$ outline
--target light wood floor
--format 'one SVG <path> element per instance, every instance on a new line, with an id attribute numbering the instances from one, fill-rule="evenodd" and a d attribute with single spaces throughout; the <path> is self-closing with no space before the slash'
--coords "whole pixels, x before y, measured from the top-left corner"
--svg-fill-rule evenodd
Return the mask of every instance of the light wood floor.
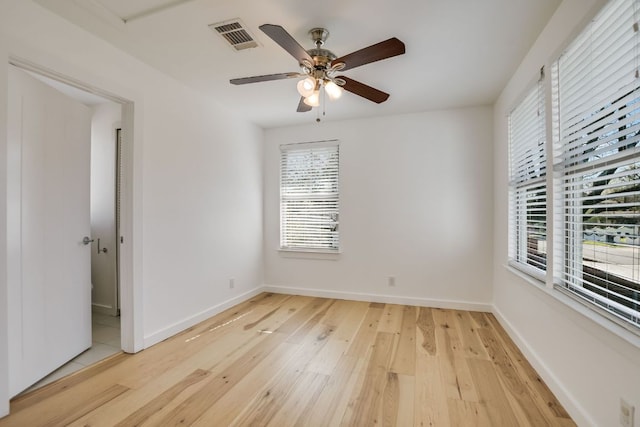
<path id="1" fill-rule="evenodd" d="M 518 426 L 575 425 L 562 407 L 490 313 L 484 313 L 273 294 L 262 294 L 136 355 L 117 355 L 99 364 L 16 399 L 11 404 L 12 415 L 0 421 L 0 426 L 90 426 L 185 425 L 214 426 L 244 425 L 297 426 Z"/>

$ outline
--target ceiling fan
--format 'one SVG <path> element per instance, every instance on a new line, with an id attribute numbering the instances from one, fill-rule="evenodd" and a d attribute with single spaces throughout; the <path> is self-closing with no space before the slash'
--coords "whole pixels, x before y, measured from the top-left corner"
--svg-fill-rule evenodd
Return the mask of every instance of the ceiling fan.
<path id="1" fill-rule="evenodd" d="M 388 99 L 389 94 L 342 75 L 336 77 L 336 73 L 405 53 L 405 46 L 403 42 L 394 37 L 343 56 L 338 57 L 332 52 L 322 47 L 330 32 L 323 28 L 314 28 L 310 30 L 309 34 L 315 45 L 314 49 L 305 50 L 281 25 L 264 24 L 259 27 L 262 31 L 296 59 L 303 72 L 290 72 L 232 79 L 230 83 L 236 85 L 276 80 L 305 77 L 296 84 L 301 97 L 296 111 L 305 113 L 320 104 L 320 91 L 323 90 L 331 100 L 340 97 L 343 89 L 376 103 L 382 103 Z"/>

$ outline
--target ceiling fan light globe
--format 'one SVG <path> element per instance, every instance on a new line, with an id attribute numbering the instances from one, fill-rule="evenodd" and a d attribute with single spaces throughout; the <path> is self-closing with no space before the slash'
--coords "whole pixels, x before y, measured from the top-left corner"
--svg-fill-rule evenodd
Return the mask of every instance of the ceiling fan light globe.
<path id="1" fill-rule="evenodd" d="M 306 98 L 312 95 L 314 92 L 316 84 L 315 79 L 308 77 L 299 81 L 297 84 L 297 89 L 300 95 Z"/>
<path id="2" fill-rule="evenodd" d="M 331 100 L 335 100 L 341 97 L 343 90 L 342 88 L 332 81 L 330 81 L 324 85 L 325 90 L 330 99 Z"/>
<path id="3" fill-rule="evenodd" d="M 312 107 L 318 107 L 320 102 L 319 91 L 314 91 L 312 94 L 304 99 L 304 103 Z"/>

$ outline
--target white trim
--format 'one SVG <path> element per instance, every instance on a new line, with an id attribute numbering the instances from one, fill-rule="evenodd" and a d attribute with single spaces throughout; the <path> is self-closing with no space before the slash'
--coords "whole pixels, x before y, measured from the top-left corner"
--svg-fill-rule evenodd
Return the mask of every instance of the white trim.
<path id="1" fill-rule="evenodd" d="M 148 348 L 189 328 L 229 308 L 239 304 L 265 291 L 262 286 L 257 286 L 251 290 L 226 300 L 220 303 L 206 309 L 192 316 L 186 318 L 169 326 L 144 337 L 144 348 Z"/>
<path id="2" fill-rule="evenodd" d="M 6 37 L 0 37 L 0 58 L 2 62 L 0 69 L 0 184 L 0 230 L 0 313 L 4 314 L 0 318 L 0 418 L 9 414 L 9 392 L 8 341 L 8 298 L 7 262 L 8 250 L 7 221 L 7 143 L 8 137 L 7 130 L 8 108 L 8 54 Z"/>
<path id="3" fill-rule="evenodd" d="M 454 300 L 448 300 L 432 299 L 404 296 L 336 291 L 310 288 L 302 288 L 282 286 L 264 285 L 261 291 L 283 294 L 330 298 L 348 300 L 394 304 L 408 305 L 425 307 L 440 308 L 474 311 L 491 312 L 493 307 L 490 303 L 486 303 Z"/>
<path id="4" fill-rule="evenodd" d="M 327 251 L 308 249 L 278 249 L 279 255 L 284 258 L 310 259 L 323 260 L 330 260 L 334 261 L 339 259 L 342 252 L 339 250 L 331 251 Z"/>
<path id="5" fill-rule="evenodd" d="M 587 411 L 575 400 L 570 392 L 566 389 L 562 383 L 552 372 L 544 362 L 542 358 L 534 351 L 512 325 L 503 315 L 497 307 L 493 306 L 493 314 L 512 340 L 524 355 L 526 359 L 543 379 L 546 384 L 568 412 L 577 425 L 581 426 L 586 425 L 597 427 L 597 423 L 590 418 Z"/>

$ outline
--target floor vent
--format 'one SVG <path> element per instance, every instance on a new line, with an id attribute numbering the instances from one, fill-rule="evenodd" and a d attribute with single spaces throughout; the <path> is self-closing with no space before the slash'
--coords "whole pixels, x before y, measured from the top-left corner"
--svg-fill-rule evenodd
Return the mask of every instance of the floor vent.
<path id="1" fill-rule="evenodd" d="M 236 19 L 208 25 L 211 29 L 225 39 L 234 49 L 238 51 L 257 47 L 258 45 L 254 38 L 239 19 Z"/>

